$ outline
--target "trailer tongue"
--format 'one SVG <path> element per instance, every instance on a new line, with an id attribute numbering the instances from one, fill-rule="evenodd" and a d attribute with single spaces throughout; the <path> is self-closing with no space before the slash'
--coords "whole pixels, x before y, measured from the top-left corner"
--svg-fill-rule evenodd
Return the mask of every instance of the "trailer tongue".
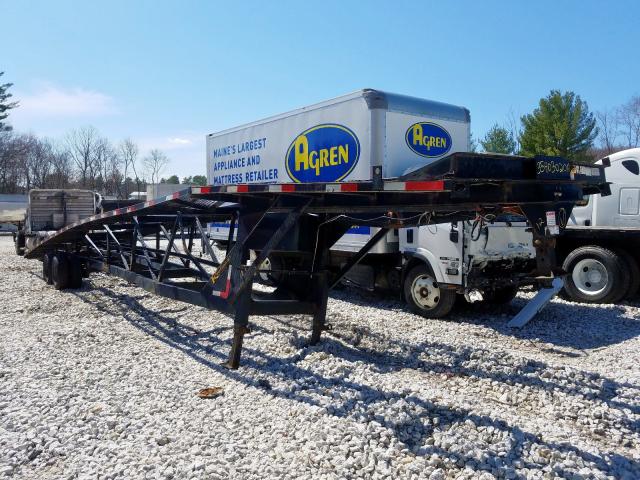
<path id="1" fill-rule="evenodd" d="M 554 233 L 563 227 L 575 204 L 583 201 L 584 195 L 609 193 L 602 166 L 579 166 L 563 159 L 542 157 L 532 158 L 481 154 L 459 153 L 437 161 L 406 176 L 384 180 L 374 166 L 371 180 L 345 183 L 245 184 L 193 187 L 169 196 L 83 219 L 48 236 L 26 252 L 28 258 L 43 257 L 43 277 L 60 289 L 79 286 L 83 272 L 102 271 L 116 275 L 159 295 L 231 314 L 234 319 L 234 338 L 227 364 L 231 369 L 239 366 L 243 337 L 249 330 L 249 316 L 271 314 L 308 314 L 313 316 L 310 343 L 318 343 L 322 331 L 329 328 L 325 321 L 328 290 L 390 229 L 473 218 L 506 212 L 524 214 L 532 226 L 537 266 L 530 276 L 548 285 L 561 273 L 555 266 Z M 328 262 L 329 249 L 353 224 L 380 227 L 380 231 L 341 269 L 332 268 Z M 290 255 L 294 260 L 282 274 L 282 280 L 273 292 L 257 292 L 252 288 L 261 263 L 273 251 Z M 194 242 L 205 237 L 204 226 L 208 222 L 232 220 L 228 248 L 224 258 L 218 258 L 208 242 L 203 243 L 209 259 L 193 255 Z M 251 263 L 250 249 L 259 253 Z"/>

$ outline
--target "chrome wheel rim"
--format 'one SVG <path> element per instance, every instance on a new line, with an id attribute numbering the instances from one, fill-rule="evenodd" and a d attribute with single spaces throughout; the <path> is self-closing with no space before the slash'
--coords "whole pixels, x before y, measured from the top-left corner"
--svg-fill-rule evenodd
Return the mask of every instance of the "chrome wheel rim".
<path id="1" fill-rule="evenodd" d="M 412 281 L 411 290 L 412 297 L 416 305 L 417 305 L 423 309 L 432 309 L 438 305 L 440 298 L 440 291 L 435 280 L 430 276 L 425 274 L 417 277 Z"/>
<path id="2" fill-rule="evenodd" d="M 268 256 L 262 263 L 260 266 L 260 270 L 264 270 L 263 271 L 259 273 L 260 278 L 263 282 L 267 282 L 271 280 L 270 276 L 271 276 L 272 265 L 270 260 Z"/>
<path id="3" fill-rule="evenodd" d="M 609 281 L 607 270 L 603 263 L 595 259 L 587 258 L 578 262 L 574 267 L 572 273 L 572 279 L 575 286 L 583 295 L 596 296 L 604 291 Z"/>

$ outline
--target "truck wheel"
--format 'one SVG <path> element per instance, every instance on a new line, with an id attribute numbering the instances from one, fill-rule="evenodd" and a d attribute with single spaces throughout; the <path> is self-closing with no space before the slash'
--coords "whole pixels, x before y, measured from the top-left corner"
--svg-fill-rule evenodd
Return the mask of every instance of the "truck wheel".
<path id="1" fill-rule="evenodd" d="M 425 265 L 417 265 L 409 271 L 405 278 L 404 285 L 404 291 L 405 299 L 409 307 L 413 312 L 428 318 L 440 318 L 445 316 L 452 310 L 456 297 L 456 291 L 438 287 L 438 283 Z"/>
<path id="2" fill-rule="evenodd" d="M 68 287 L 73 289 L 77 289 L 82 287 L 83 272 L 82 268 L 82 264 L 80 260 L 77 256 L 73 255 L 69 257 L 69 282 Z"/>
<path id="3" fill-rule="evenodd" d="M 500 305 L 505 305 L 510 303 L 516 296 L 518 292 L 519 288 L 516 286 L 508 286 L 489 290 L 483 293 L 483 301 L 489 304 Z"/>
<path id="4" fill-rule="evenodd" d="M 25 245 L 25 235 L 23 231 L 18 231 L 15 238 L 15 248 L 16 254 L 21 256 L 24 255 Z"/>
<path id="5" fill-rule="evenodd" d="M 624 249 L 615 249 L 615 253 L 619 255 L 625 267 L 626 273 L 630 280 L 630 286 L 624 298 L 633 298 L 637 295 L 640 288 L 640 267 L 636 258 Z"/>
<path id="6" fill-rule="evenodd" d="M 68 287 L 70 278 L 69 271 L 69 262 L 65 254 L 58 253 L 54 255 L 52 260 L 51 267 L 51 271 L 53 282 L 54 288 L 58 290 L 62 290 Z"/>
<path id="7" fill-rule="evenodd" d="M 621 257 L 609 249 L 597 246 L 585 246 L 576 249 L 569 254 L 563 263 L 563 269 L 568 272 L 564 288 L 569 297 L 575 301 L 587 303 L 614 303 L 622 299 L 629 290 L 630 280 L 626 273 Z"/>
<path id="8" fill-rule="evenodd" d="M 51 285 L 53 283 L 52 272 L 51 272 L 53 253 L 45 253 L 43 257 L 43 268 L 42 272 L 43 278 L 47 284 Z"/>

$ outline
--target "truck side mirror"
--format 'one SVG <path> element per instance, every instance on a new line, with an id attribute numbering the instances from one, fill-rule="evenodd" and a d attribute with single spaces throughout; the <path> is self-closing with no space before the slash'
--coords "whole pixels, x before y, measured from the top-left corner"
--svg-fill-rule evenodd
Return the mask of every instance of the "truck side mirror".
<path id="1" fill-rule="evenodd" d="M 451 243 L 458 243 L 459 239 L 459 234 L 458 230 L 452 228 L 449 235 Z"/>

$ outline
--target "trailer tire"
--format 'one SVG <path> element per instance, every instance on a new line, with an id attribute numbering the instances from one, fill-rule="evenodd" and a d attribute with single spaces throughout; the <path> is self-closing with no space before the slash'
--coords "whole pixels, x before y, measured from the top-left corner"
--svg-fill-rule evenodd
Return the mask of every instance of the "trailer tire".
<path id="1" fill-rule="evenodd" d="M 68 260 L 69 266 L 69 282 L 68 287 L 73 289 L 77 289 L 82 287 L 83 272 L 82 263 L 78 257 L 74 255 L 71 255 Z"/>
<path id="2" fill-rule="evenodd" d="M 487 291 L 486 294 L 483 291 L 483 302 L 486 302 L 487 304 L 500 305 L 505 305 L 510 303 L 516 296 L 519 290 L 518 286 L 509 286 L 505 287 L 502 287 Z"/>
<path id="3" fill-rule="evenodd" d="M 284 261 L 281 257 L 272 254 L 267 256 L 259 267 L 259 271 L 255 274 L 256 281 L 264 285 L 271 286 L 277 286 L 282 283 L 282 273 Z M 254 262 L 260 252 L 252 250 L 250 252 L 250 261 Z"/>
<path id="4" fill-rule="evenodd" d="M 405 277 L 404 284 L 404 292 L 405 300 L 411 311 L 427 318 L 441 318 L 447 315 L 453 308 L 456 298 L 456 291 L 437 287 L 439 286 L 433 275 L 426 265 L 421 264 L 412 268 Z"/>
<path id="5" fill-rule="evenodd" d="M 568 272 L 564 288 L 570 299 L 584 303 L 614 303 L 619 301 L 627 294 L 630 284 L 630 279 L 627 273 L 621 257 L 611 250 L 598 246 L 583 246 L 572 251 L 563 262 L 563 269 Z"/>
<path id="6" fill-rule="evenodd" d="M 45 282 L 50 285 L 53 283 L 52 270 L 51 272 L 53 253 L 45 253 L 42 260 L 43 262 L 43 266 L 42 275 Z"/>
<path id="7" fill-rule="evenodd" d="M 20 256 L 24 255 L 25 247 L 25 233 L 22 231 L 18 231 L 15 237 L 15 248 L 16 254 Z"/>
<path id="8" fill-rule="evenodd" d="M 615 249 L 615 253 L 619 255 L 622 260 L 630 281 L 629 289 L 628 290 L 623 298 L 630 299 L 636 297 L 640 288 L 640 267 L 636 258 L 627 251 L 621 248 Z"/>
<path id="9" fill-rule="evenodd" d="M 67 256 L 61 253 L 58 253 L 53 256 L 51 270 L 54 288 L 57 290 L 63 290 L 69 286 L 70 276 L 69 262 Z"/>

